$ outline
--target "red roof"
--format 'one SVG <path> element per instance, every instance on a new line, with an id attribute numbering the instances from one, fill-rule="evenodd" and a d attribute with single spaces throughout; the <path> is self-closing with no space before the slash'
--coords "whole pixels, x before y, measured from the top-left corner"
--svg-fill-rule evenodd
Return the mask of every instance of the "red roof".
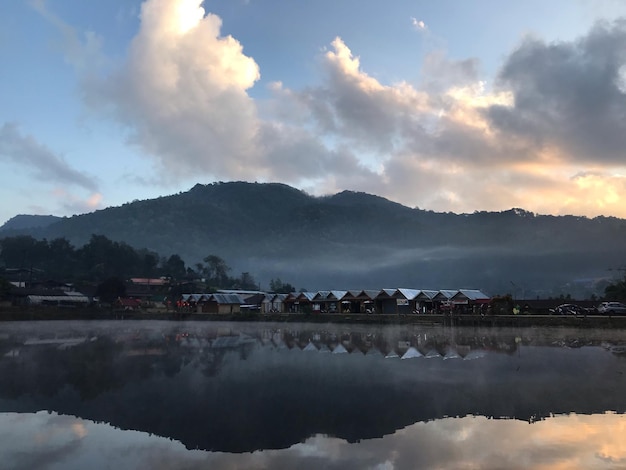
<path id="1" fill-rule="evenodd" d="M 149 285 L 160 286 L 168 284 L 168 280 L 167 279 L 155 278 L 131 278 L 130 281 L 134 284 L 145 285 Z"/>
<path id="2" fill-rule="evenodd" d="M 135 308 L 136 307 L 140 307 L 141 303 L 142 302 L 138 299 L 128 298 L 119 298 L 117 301 L 118 304 L 123 307 L 131 307 Z"/>

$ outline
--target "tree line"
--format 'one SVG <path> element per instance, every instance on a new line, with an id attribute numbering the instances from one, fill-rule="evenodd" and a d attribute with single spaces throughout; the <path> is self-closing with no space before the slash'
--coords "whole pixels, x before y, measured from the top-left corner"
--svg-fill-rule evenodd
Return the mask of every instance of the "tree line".
<path id="1" fill-rule="evenodd" d="M 79 248 L 74 247 L 67 239 L 63 238 L 38 240 L 30 236 L 21 236 L 7 237 L 0 241 L 0 266 L 6 269 L 17 269 L 27 275 L 21 280 L 30 281 L 47 279 L 62 280 L 66 282 L 78 282 L 85 281 L 98 283 L 111 278 L 124 279 L 135 277 L 151 278 L 165 277 L 178 282 L 203 278 L 205 284 L 211 288 L 255 290 L 260 286 L 249 271 L 236 276 L 231 275 L 232 268 L 219 255 L 211 254 L 189 267 L 177 253 L 167 257 L 146 249 L 136 249 L 126 243 L 110 240 L 106 236 L 93 234 L 88 243 Z M 294 292 L 294 287 L 277 279 L 272 279 L 269 286 L 273 292 Z"/>
<path id="2" fill-rule="evenodd" d="M 626 302 L 626 273 L 623 278 L 612 283 L 606 286 L 604 293 L 605 298 L 611 300 Z"/>

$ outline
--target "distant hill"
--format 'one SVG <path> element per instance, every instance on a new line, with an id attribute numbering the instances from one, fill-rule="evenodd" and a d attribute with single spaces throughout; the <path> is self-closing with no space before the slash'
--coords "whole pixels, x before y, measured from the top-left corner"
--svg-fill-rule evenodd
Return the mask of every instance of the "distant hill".
<path id="1" fill-rule="evenodd" d="M 5 222 L 0 228 L 0 232 L 12 230 L 21 230 L 46 227 L 62 218 L 50 215 L 18 215 Z"/>
<path id="2" fill-rule="evenodd" d="M 409 208 L 377 196 L 347 191 L 324 197 L 314 197 L 286 185 L 231 182 L 195 186 L 187 192 L 150 200 L 138 201 L 82 215 L 59 219 L 47 225 L 32 225 L 0 232 L 0 237 L 19 233 L 50 239 L 64 237 L 76 246 L 86 243 L 93 233 L 155 251 L 164 256 L 177 253 L 191 266 L 209 254 L 219 254 L 237 272 L 248 271 L 265 286 L 274 276 L 310 290 L 396 287 L 433 288 L 481 288 L 490 293 L 510 293 L 518 297 L 563 292 L 587 292 L 592 280 L 609 276 L 607 269 L 622 266 L 626 261 L 626 220 L 609 217 L 540 216 L 520 209 L 497 212 L 478 212 L 471 214 L 440 213 Z"/>

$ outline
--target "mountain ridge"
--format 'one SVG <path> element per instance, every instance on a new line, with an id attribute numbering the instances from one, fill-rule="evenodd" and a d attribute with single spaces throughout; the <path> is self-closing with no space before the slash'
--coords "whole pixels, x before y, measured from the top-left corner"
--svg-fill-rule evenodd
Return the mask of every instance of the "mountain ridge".
<path id="1" fill-rule="evenodd" d="M 210 254 L 219 254 L 236 271 L 249 271 L 264 284 L 276 276 L 309 288 L 378 288 L 382 285 L 426 288 L 450 286 L 477 287 L 493 292 L 511 290 L 513 285 L 519 285 L 531 292 L 573 282 L 577 279 L 607 277 L 606 270 L 626 259 L 626 220 L 612 217 L 595 217 L 538 215 L 518 208 L 500 212 L 477 211 L 472 214 L 441 213 L 405 206 L 372 194 L 348 191 L 317 198 L 282 183 L 258 183 L 228 182 L 194 186 L 187 192 L 128 203 L 86 214 L 52 220 L 46 226 L 0 227 L 0 238 L 22 234 L 40 238 L 67 238 L 75 247 L 87 243 L 92 234 L 104 235 L 113 240 L 125 242 L 137 248 L 147 248 L 165 256 L 177 253 L 190 265 Z"/>

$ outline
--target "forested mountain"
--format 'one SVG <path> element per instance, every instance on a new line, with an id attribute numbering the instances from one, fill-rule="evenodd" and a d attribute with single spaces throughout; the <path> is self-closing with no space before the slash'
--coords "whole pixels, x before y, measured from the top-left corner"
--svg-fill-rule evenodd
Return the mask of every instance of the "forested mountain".
<path id="1" fill-rule="evenodd" d="M 622 267 L 626 260 L 626 220 L 609 217 L 543 216 L 517 209 L 500 212 L 478 212 L 471 214 L 438 213 L 406 207 L 377 196 L 346 191 L 328 197 L 314 197 L 286 185 L 231 182 L 196 186 L 186 192 L 151 200 L 137 201 L 87 214 L 62 219 L 42 227 L 3 226 L 0 231 L 2 237 L 26 234 L 50 240 L 63 237 L 76 247 L 88 243 L 93 233 L 165 256 L 178 253 L 189 264 L 210 254 L 216 254 L 225 259 L 235 272 L 250 272 L 265 286 L 271 278 L 280 277 L 307 289 L 372 288 L 403 286 L 419 288 L 481 288 L 491 293 L 512 292 L 518 296 L 538 295 L 561 286 L 570 292 L 587 282 L 580 279 L 611 277 L 609 269 Z"/>
<path id="2" fill-rule="evenodd" d="M 48 215 L 27 215 L 21 214 L 13 217 L 0 227 L 0 235 L 2 231 L 11 230 L 22 230 L 26 229 L 47 227 L 49 225 L 61 219 L 59 217 Z"/>

